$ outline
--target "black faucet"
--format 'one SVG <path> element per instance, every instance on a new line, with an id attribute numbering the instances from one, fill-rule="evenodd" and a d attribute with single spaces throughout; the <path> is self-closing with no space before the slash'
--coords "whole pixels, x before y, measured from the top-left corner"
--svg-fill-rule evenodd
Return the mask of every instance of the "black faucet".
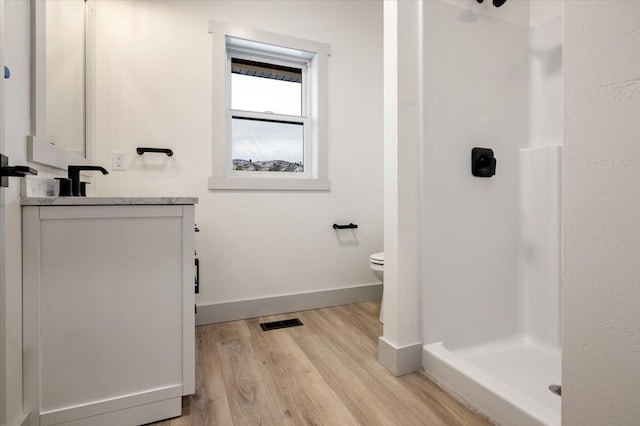
<path id="1" fill-rule="evenodd" d="M 100 166 L 86 165 L 68 165 L 68 177 L 71 181 L 72 196 L 80 196 L 80 171 L 100 171 L 104 175 L 108 174 L 107 170 Z"/>

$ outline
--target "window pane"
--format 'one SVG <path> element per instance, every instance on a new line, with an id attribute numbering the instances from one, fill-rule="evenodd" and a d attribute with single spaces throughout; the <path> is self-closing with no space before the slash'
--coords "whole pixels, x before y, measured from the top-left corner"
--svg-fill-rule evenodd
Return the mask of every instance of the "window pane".
<path id="1" fill-rule="evenodd" d="M 232 58 L 231 91 L 231 109 L 260 112 L 268 112 L 298 116 L 302 116 L 302 72 L 300 68 L 287 67 L 258 62 Z"/>
<path id="2" fill-rule="evenodd" d="M 232 158 L 234 170 L 256 171 L 304 172 L 304 125 L 300 123 L 288 123 L 232 117 Z"/>
<path id="3" fill-rule="evenodd" d="M 232 69 L 232 73 L 270 79 L 301 83 L 302 79 L 302 69 L 298 67 L 293 67 L 264 62 L 260 62 L 251 60 L 236 58 L 232 58 L 231 61 Z"/>

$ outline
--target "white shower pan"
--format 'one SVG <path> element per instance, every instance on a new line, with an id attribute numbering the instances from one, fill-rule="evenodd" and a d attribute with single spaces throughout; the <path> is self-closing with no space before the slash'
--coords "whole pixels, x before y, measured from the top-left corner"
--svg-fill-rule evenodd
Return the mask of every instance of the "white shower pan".
<path id="1" fill-rule="evenodd" d="M 561 425 L 561 397 L 549 390 L 549 385 L 560 384 L 561 374 L 561 353 L 558 349 L 544 345 L 524 336 L 514 336 L 508 338 L 450 350 L 441 342 L 425 345 L 423 349 L 423 365 L 429 376 L 445 389 L 470 405 L 478 408 L 492 419 L 503 425 L 536 426 L 546 425 L 557 426 Z"/>

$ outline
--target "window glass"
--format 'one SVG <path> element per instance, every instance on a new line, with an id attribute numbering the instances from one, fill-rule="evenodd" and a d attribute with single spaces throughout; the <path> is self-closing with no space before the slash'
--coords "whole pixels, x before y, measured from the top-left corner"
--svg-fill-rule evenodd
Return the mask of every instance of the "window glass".
<path id="1" fill-rule="evenodd" d="M 233 170 L 257 171 L 304 172 L 304 125 L 300 123 L 295 123 L 232 117 L 232 152 Z"/>
<path id="2" fill-rule="evenodd" d="M 232 57 L 231 72 L 231 109 L 239 110 L 300 116 L 302 115 L 302 70 L 297 68 L 247 60 Z"/>

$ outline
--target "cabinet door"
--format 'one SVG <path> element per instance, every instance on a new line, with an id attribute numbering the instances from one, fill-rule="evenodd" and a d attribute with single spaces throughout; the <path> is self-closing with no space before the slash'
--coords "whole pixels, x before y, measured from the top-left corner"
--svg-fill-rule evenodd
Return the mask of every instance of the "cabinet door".
<path id="1" fill-rule="evenodd" d="M 182 206 L 75 206 L 71 207 L 41 207 L 37 235 L 39 242 L 37 261 L 26 263 L 40 272 L 37 287 L 39 302 L 37 343 L 39 370 L 39 412 L 44 417 L 51 416 L 57 420 L 71 420 L 81 414 L 77 407 L 88 408 L 96 414 L 116 405 L 126 409 L 123 399 L 132 397 L 132 404 L 150 402 L 156 394 L 159 398 L 182 396 L 183 375 L 184 277 L 190 275 L 193 249 L 185 247 L 183 233 L 185 226 Z M 185 248 L 190 250 L 191 262 L 185 264 Z"/>

